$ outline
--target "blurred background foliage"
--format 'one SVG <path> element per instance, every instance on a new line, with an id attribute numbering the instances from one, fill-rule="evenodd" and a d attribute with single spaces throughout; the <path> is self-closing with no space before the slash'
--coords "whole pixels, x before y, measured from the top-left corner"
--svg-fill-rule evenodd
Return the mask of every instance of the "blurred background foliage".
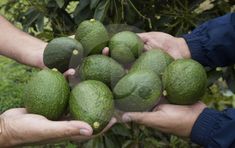
<path id="1" fill-rule="evenodd" d="M 177 36 L 187 33 L 194 29 L 196 26 L 209 19 L 235 11 L 235 1 L 231 0 L 140 0 L 136 1 L 132 0 L 39 0 L 0 0 L 0 13 L 4 16 L 16 26 L 21 29 L 43 40 L 48 41 L 59 36 L 64 36 L 73 35 L 80 22 L 86 19 L 94 18 L 101 21 L 106 25 L 113 24 L 125 24 L 120 27 L 109 27 L 110 33 L 125 30 L 133 30 L 133 26 L 146 31 L 162 31 Z M 155 130 L 149 129 L 143 126 L 134 124 L 116 124 L 113 128 L 103 135 L 84 143 L 76 145 L 70 142 L 63 142 L 59 143 L 32 147 L 65 147 L 104 148 L 135 148 L 144 147 L 148 148 L 167 147 L 177 148 L 180 147 L 200 147 L 190 142 L 188 139 L 182 139 L 178 137 L 161 133 Z M 8 109 L 22 106 L 22 93 L 24 84 L 37 69 L 27 67 L 7 58 L 0 56 L 0 113 Z M 235 66 L 231 67 L 208 69 L 208 88 L 203 100 L 209 107 L 220 110 L 230 107 L 235 107 Z"/>

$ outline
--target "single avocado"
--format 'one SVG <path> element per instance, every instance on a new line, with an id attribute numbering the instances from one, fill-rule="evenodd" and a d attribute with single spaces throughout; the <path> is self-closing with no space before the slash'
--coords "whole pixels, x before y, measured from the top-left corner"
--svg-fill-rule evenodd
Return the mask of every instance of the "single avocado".
<path id="1" fill-rule="evenodd" d="M 109 35 L 106 29 L 102 23 L 101 22 L 94 19 L 90 19 L 92 20 L 86 20 L 81 23 L 78 28 L 76 32 L 75 38 L 79 41 L 80 41 L 84 48 L 84 52 L 86 56 L 89 55 L 93 54 L 97 54 L 102 53 L 103 48 L 107 46 L 109 39 Z"/>
<path id="2" fill-rule="evenodd" d="M 43 59 L 44 63 L 47 67 L 52 69 L 55 68 L 59 70 L 59 71 L 63 73 L 64 72 L 70 68 L 76 68 L 81 62 L 81 60 L 83 56 L 83 48 L 81 44 L 76 40 L 71 38 L 63 37 L 59 37 L 61 38 L 56 38 L 49 42 L 44 51 L 43 55 Z"/>
<path id="3" fill-rule="evenodd" d="M 96 80 L 100 81 L 104 83 L 112 88 L 117 82 L 119 80 L 125 75 L 125 71 L 121 65 L 111 58 L 103 55 L 92 55 L 87 57 L 83 60 L 83 61 L 81 65 L 77 71 L 79 71 L 79 73 L 81 80 Z"/>
<path id="4" fill-rule="evenodd" d="M 66 108 L 69 98 L 70 91 L 67 82 L 62 74 L 57 71 L 49 70 L 50 69 L 46 69 L 39 72 L 31 78 L 31 80 L 27 83 L 25 87 L 25 91 L 24 104 L 28 112 L 31 113 L 42 115 L 46 117 L 51 120 L 57 120 L 64 112 Z"/>
<path id="5" fill-rule="evenodd" d="M 117 108 L 123 111 L 132 111 L 136 112 L 141 111 L 146 111 L 152 108 L 156 103 L 160 97 L 162 90 L 162 84 L 160 78 L 152 71 L 136 71 L 131 73 L 130 73 L 123 77 L 117 84 L 114 88 L 113 91 L 115 100 L 115 104 Z"/>
<path id="6" fill-rule="evenodd" d="M 132 67 L 129 72 L 132 72 L 138 70 L 151 70 L 155 72 L 156 74 L 161 75 L 164 71 L 167 66 L 174 60 L 170 55 L 163 51 L 159 49 L 153 49 L 148 51 L 147 51 L 140 56 L 134 63 L 132 66 Z"/>
<path id="7" fill-rule="evenodd" d="M 127 64 L 132 62 L 140 56 L 144 47 L 143 41 L 141 40 L 139 36 L 138 37 L 135 33 L 128 31 L 124 31 L 116 34 L 110 39 L 109 46 L 111 57 L 117 61 L 122 64 Z"/>
<path id="8" fill-rule="evenodd" d="M 204 94 L 206 89 L 207 81 L 207 76 L 205 71 L 202 65 L 195 61 L 191 59 L 180 59 L 171 63 L 166 69 L 163 75 L 163 85 L 166 92 L 166 96 L 169 102 L 174 104 L 178 104 L 185 105 L 192 104 L 198 101 Z"/>
<path id="9" fill-rule="evenodd" d="M 71 93 L 70 98 L 69 104 L 70 112 L 75 119 L 87 122 L 89 124 L 92 126 L 95 134 L 100 132 L 104 129 L 111 119 L 113 115 L 114 111 L 114 104 L 112 92 L 110 90 L 105 84 L 99 81 L 93 80 L 88 80 L 80 83 L 74 87 Z"/>

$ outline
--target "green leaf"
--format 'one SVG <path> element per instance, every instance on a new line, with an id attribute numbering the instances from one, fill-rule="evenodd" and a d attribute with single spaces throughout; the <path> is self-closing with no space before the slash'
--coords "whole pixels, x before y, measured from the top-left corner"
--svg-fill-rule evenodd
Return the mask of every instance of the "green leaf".
<path id="1" fill-rule="evenodd" d="M 62 8 L 63 7 L 65 2 L 63 1 L 65 0 L 55 0 L 57 4 L 59 7 L 60 8 Z"/>
<path id="2" fill-rule="evenodd" d="M 75 17 L 77 14 L 78 16 L 80 12 L 81 12 L 85 9 L 86 9 L 90 2 L 90 0 L 80 0 L 79 3 L 76 8 L 74 12 Z"/>
<path id="3" fill-rule="evenodd" d="M 117 124 L 113 126 L 112 129 L 111 129 L 114 134 L 126 137 L 131 137 L 131 131 L 123 125 L 121 124 Z"/>
<path id="4" fill-rule="evenodd" d="M 94 9 L 100 1 L 101 0 L 91 0 L 90 7 L 90 9 Z"/>
<path id="5" fill-rule="evenodd" d="M 38 31 L 41 32 L 43 31 L 44 27 L 44 16 L 45 15 L 41 14 L 38 19 L 36 23 L 38 28 Z"/>
<path id="6" fill-rule="evenodd" d="M 110 148 L 118 148 L 118 146 L 114 144 L 114 142 L 110 139 L 108 138 L 110 137 L 104 136 L 104 139 L 105 147 Z"/>
<path id="7" fill-rule="evenodd" d="M 110 0 L 104 0 L 100 2 L 95 10 L 94 17 L 96 20 L 103 21 L 105 16 L 106 16 L 107 12 L 108 9 L 110 4 Z"/>
<path id="8" fill-rule="evenodd" d="M 77 15 L 76 15 L 74 19 L 75 19 L 76 24 L 79 24 L 83 21 L 87 19 L 92 18 L 92 12 L 89 8 L 88 6 L 87 9 L 85 9 L 82 11 Z"/>

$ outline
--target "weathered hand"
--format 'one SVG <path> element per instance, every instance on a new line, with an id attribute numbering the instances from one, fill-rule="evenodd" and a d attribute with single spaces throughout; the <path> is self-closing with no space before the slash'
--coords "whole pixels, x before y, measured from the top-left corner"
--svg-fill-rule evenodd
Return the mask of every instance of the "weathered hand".
<path id="1" fill-rule="evenodd" d="M 91 136 L 93 131 L 91 127 L 87 123 L 80 121 L 51 121 L 42 116 L 34 114 L 28 114 L 25 108 L 18 108 L 16 109 L 11 109 L 3 113 L 0 117 L 1 132 L 0 133 L 0 145 L 3 147 L 12 147 L 12 146 L 25 144 L 34 143 L 54 142 L 60 140 L 71 140 L 78 137 L 82 138 Z"/>
<path id="2" fill-rule="evenodd" d="M 163 50 L 169 54 L 174 58 L 176 59 L 185 58 L 190 58 L 190 54 L 186 41 L 182 38 L 180 38 L 174 37 L 169 34 L 161 32 L 149 32 L 147 33 L 142 33 L 138 34 L 143 41 L 145 50 L 149 50 L 155 48 L 159 48 Z"/>
<path id="3" fill-rule="evenodd" d="M 123 114 L 122 119 L 124 122 L 128 122 L 132 121 L 141 124 L 157 129 L 163 132 L 169 133 L 184 137 L 189 137 L 193 126 L 198 117 L 203 110 L 206 106 L 206 105 L 200 102 L 196 103 L 196 104 L 188 106 L 173 105 L 167 104 L 162 104 L 156 107 L 153 112 L 131 112 Z"/>

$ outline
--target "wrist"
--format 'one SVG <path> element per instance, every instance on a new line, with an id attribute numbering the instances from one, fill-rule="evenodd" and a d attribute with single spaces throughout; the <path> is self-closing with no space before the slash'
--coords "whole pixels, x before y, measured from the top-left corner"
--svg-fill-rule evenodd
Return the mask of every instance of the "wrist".
<path id="1" fill-rule="evenodd" d="M 182 58 L 191 58 L 191 54 L 189 50 L 189 48 L 184 38 L 176 38 L 178 44 L 178 48 L 180 51 L 180 55 L 181 53 Z"/>

